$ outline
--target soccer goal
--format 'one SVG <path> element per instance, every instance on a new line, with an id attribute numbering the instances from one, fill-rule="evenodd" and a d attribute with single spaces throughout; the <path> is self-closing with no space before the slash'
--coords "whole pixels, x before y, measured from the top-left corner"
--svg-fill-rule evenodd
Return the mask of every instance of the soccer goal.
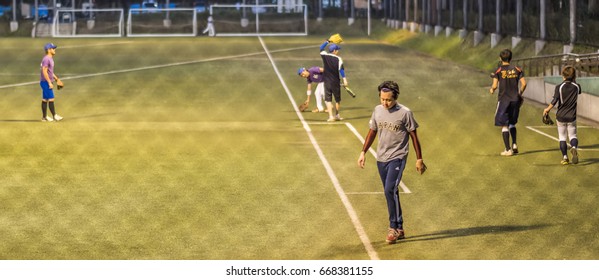
<path id="1" fill-rule="evenodd" d="M 174 37 L 197 36 L 197 17 L 196 10 L 192 8 L 155 8 L 151 9 L 143 8 L 131 8 L 128 13 L 127 28 L 127 37 Z"/>
<path id="2" fill-rule="evenodd" d="M 304 36 L 308 34 L 308 22 L 307 5 L 255 5 L 248 4 L 226 5 L 215 4 L 210 7 L 210 12 L 212 16 L 216 36 Z"/>
<path id="3" fill-rule="evenodd" d="M 52 37 L 122 37 L 124 30 L 124 9 L 58 9 L 54 18 L 52 26 Z"/>

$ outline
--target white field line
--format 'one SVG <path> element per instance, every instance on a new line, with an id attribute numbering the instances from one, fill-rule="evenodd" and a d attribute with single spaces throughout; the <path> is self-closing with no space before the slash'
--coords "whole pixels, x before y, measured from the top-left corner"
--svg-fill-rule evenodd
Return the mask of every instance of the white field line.
<path id="1" fill-rule="evenodd" d="M 353 132 L 356 137 L 360 140 L 363 145 L 365 141 L 365 140 L 358 132 L 355 128 L 351 123 L 346 122 L 345 124 L 349 129 L 349 130 Z M 399 185 L 405 194 L 406 193 L 411 193 L 411 192 L 408 187 L 407 187 L 403 181 L 400 181 Z M 375 159 L 376 161 L 376 153 L 372 147 L 371 148 L 370 146 L 369 151 L 373 156 Z"/>
<path id="2" fill-rule="evenodd" d="M 526 128 L 544 136 L 545 136 L 557 142 L 559 142 L 559 139 L 553 136 L 541 131 L 537 129 L 532 126 L 526 126 Z M 599 151 L 599 149 L 588 149 L 578 148 L 578 150 L 583 151 Z M 570 147 L 571 145 L 568 143 L 566 144 Z M 589 128 L 587 127 L 580 127 L 583 128 Z"/>
<path id="3" fill-rule="evenodd" d="M 113 45 L 128 44 L 135 43 L 132 41 L 121 41 L 121 42 L 101 43 L 94 44 L 74 45 L 66 45 L 62 46 L 62 45 L 58 47 L 58 50 L 63 49 L 78 48 L 87 47 L 91 47 L 106 46 Z"/>
<path id="4" fill-rule="evenodd" d="M 125 73 L 141 71 L 152 70 L 162 68 L 172 67 L 179 66 L 216 61 L 223 60 L 247 57 L 260 55 L 264 55 L 263 51 L 245 54 L 217 57 L 198 60 L 195 60 L 180 62 L 149 66 L 133 68 L 101 72 L 88 74 L 84 74 L 65 77 L 61 75 L 61 80 L 69 80 L 93 77 L 116 74 L 120 74 Z M 30 82 L 27 82 L 15 84 L 4 85 L 0 85 L 0 89 L 24 86 L 33 85 L 39 84 L 39 81 L 34 81 Z M 307 46 L 303 47 L 283 49 L 271 52 L 273 53 L 278 52 L 283 52 L 295 50 L 308 48 L 312 48 L 312 46 Z"/>
<path id="5" fill-rule="evenodd" d="M 332 168 L 321 149 L 314 136 L 309 126 L 297 108 L 297 105 L 291 93 L 279 71 L 273 59 L 262 38 L 259 35 L 258 38 L 265 52 L 269 59 L 276 74 L 279 79 L 281 84 L 285 90 L 290 101 L 309 138 L 312 144 L 327 172 L 337 193 L 341 200 L 350 218 L 357 233 L 371 260 L 379 260 L 378 255 L 371 243 L 359 219 L 357 214 L 342 187 Z"/>

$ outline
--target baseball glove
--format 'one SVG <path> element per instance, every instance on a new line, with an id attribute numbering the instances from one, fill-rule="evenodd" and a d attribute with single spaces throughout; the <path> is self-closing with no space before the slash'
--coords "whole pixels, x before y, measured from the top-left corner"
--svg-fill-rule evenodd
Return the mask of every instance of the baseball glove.
<path id="1" fill-rule="evenodd" d="M 57 85 L 57 89 L 60 90 L 65 86 L 62 85 Z"/>
<path id="2" fill-rule="evenodd" d="M 343 42 L 343 39 L 339 33 L 337 33 L 332 35 L 331 35 L 328 40 L 330 42 L 335 44 L 339 44 Z"/>
<path id="3" fill-rule="evenodd" d="M 549 114 L 545 114 L 544 116 L 543 114 L 542 122 L 546 125 L 553 125 L 554 123 L 552 119 L 550 118 Z"/>
<path id="4" fill-rule="evenodd" d="M 306 110 L 308 108 L 309 104 L 306 100 L 305 102 L 299 105 L 298 108 L 300 112 L 302 112 Z"/>

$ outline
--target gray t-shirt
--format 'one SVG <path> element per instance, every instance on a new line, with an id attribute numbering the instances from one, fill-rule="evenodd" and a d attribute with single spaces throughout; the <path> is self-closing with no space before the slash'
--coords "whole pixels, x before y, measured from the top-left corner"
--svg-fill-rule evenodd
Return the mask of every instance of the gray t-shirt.
<path id="1" fill-rule="evenodd" d="M 369 122 L 369 128 L 377 132 L 379 137 L 377 151 L 377 161 L 386 162 L 397 159 L 403 159 L 407 156 L 409 149 L 409 132 L 416 130 L 419 126 L 409 108 L 398 103 L 388 110 L 381 105 L 376 106 Z"/>

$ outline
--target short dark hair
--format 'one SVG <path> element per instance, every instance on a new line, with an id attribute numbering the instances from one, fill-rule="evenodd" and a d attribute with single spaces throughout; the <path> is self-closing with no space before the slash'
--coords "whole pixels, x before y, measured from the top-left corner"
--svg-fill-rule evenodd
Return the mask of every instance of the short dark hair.
<path id="1" fill-rule="evenodd" d="M 565 66 L 562 70 L 561 74 L 564 78 L 564 79 L 568 81 L 572 81 L 576 79 L 576 69 L 572 66 Z"/>
<path id="2" fill-rule="evenodd" d="M 383 81 L 378 87 L 379 96 L 381 91 L 389 92 L 390 90 L 393 94 L 393 98 L 396 99 L 397 99 L 400 93 L 398 84 L 396 82 L 392 81 Z"/>
<path id="3" fill-rule="evenodd" d="M 510 62 L 512 59 L 512 51 L 509 49 L 505 49 L 501 51 L 499 57 L 500 55 L 501 61 L 506 62 Z"/>

